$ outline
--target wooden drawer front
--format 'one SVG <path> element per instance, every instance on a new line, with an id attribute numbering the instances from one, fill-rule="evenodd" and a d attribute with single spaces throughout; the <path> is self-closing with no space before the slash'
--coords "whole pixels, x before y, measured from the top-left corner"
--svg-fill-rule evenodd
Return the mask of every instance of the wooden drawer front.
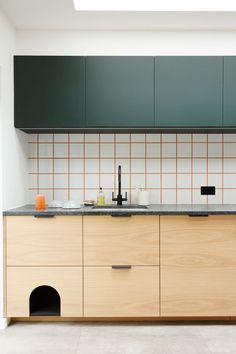
<path id="1" fill-rule="evenodd" d="M 109 265 L 117 264 L 122 265 L 126 264 L 135 265 L 159 265 L 159 216 L 142 216 L 122 217 L 100 216 L 84 216 L 84 261 L 85 265 Z"/>
<path id="2" fill-rule="evenodd" d="M 84 267 L 84 313 L 85 317 L 150 317 L 159 315 L 159 266 L 153 266 L 151 267 L 133 267 L 130 269 L 113 269 L 110 267 Z"/>
<path id="3" fill-rule="evenodd" d="M 29 317 L 29 300 L 31 292 L 36 288 L 43 285 L 47 285 L 56 289 L 60 296 L 61 300 L 61 317 L 81 317 L 83 312 L 82 309 L 82 268 L 80 267 L 8 267 L 7 272 L 7 317 Z"/>
<path id="4" fill-rule="evenodd" d="M 44 266 L 51 265 L 82 265 L 82 216 L 57 216 L 50 218 L 36 218 L 32 216 L 11 216 L 7 218 L 6 224 L 7 244 L 7 265 L 15 266 L 20 265 L 40 265 Z"/>
<path id="5" fill-rule="evenodd" d="M 200 217 L 176 216 L 161 216 L 160 220 L 161 244 L 161 316 L 235 316 L 236 314 L 236 241 L 236 217 L 228 215 L 218 216 Z"/>

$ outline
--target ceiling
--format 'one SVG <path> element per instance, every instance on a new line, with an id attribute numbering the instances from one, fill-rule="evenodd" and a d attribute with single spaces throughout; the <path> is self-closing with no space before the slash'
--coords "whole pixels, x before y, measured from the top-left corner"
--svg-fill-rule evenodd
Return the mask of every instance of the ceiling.
<path id="1" fill-rule="evenodd" d="M 236 12 L 90 12 L 77 13 L 74 9 L 72 0 L 0 0 L 0 7 L 5 13 L 11 22 L 17 29 L 34 30 L 128 30 L 187 30 L 205 29 L 210 30 L 236 30 Z"/>

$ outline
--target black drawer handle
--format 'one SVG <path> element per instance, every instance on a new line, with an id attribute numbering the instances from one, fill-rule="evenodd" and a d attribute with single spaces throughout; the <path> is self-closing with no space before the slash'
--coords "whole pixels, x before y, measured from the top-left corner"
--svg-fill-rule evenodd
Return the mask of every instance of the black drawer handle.
<path id="1" fill-rule="evenodd" d="M 120 214 L 119 213 L 115 213 L 110 215 L 113 217 L 131 217 L 132 215 L 128 213 L 124 213 Z"/>
<path id="2" fill-rule="evenodd" d="M 187 216 L 192 217 L 207 217 L 210 215 L 206 214 L 190 214 Z"/>
<path id="3" fill-rule="evenodd" d="M 44 215 L 34 215 L 35 218 L 52 218 L 56 216 L 52 214 L 46 214 Z"/>
<path id="4" fill-rule="evenodd" d="M 112 269 L 130 269 L 133 267 L 130 265 L 112 265 Z"/>

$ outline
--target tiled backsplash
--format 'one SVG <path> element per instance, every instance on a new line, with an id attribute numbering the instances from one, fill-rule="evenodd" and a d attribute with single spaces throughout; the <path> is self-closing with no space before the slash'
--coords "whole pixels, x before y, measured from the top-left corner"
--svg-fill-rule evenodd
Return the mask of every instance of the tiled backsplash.
<path id="1" fill-rule="evenodd" d="M 135 188 L 139 185 L 149 190 L 151 203 L 166 203 L 177 204 L 188 203 L 199 204 L 214 203 L 219 204 L 236 203 L 236 134 L 30 134 L 29 139 L 29 202 L 34 202 L 36 192 L 46 194 L 47 203 L 54 199 L 73 199 L 81 202 L 85 199 L 96 199 L 99 186 L 103 187 L 106 197 L 106 202 L 111 202 L 111 192 L 117 189 L 117 171 L 118 165 L 122 165 L 122 190 L 128 192 L 129 202 L 136 202 L 136 193 Z M 216 196 L 201 196 L 199 188 L 203 185 L 216 185 Z"/>

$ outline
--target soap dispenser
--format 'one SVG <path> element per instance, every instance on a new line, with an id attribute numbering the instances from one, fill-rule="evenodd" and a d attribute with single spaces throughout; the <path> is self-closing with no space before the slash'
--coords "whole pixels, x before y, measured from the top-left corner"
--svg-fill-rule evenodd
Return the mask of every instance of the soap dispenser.
<path id="1" fill-rule="evenodd" d="M 100 187 L 99 190 L 97 198 L 97 204 L 98 206 L 102 206 L 105 205 L 105 197 L 102 187 Z"/>

